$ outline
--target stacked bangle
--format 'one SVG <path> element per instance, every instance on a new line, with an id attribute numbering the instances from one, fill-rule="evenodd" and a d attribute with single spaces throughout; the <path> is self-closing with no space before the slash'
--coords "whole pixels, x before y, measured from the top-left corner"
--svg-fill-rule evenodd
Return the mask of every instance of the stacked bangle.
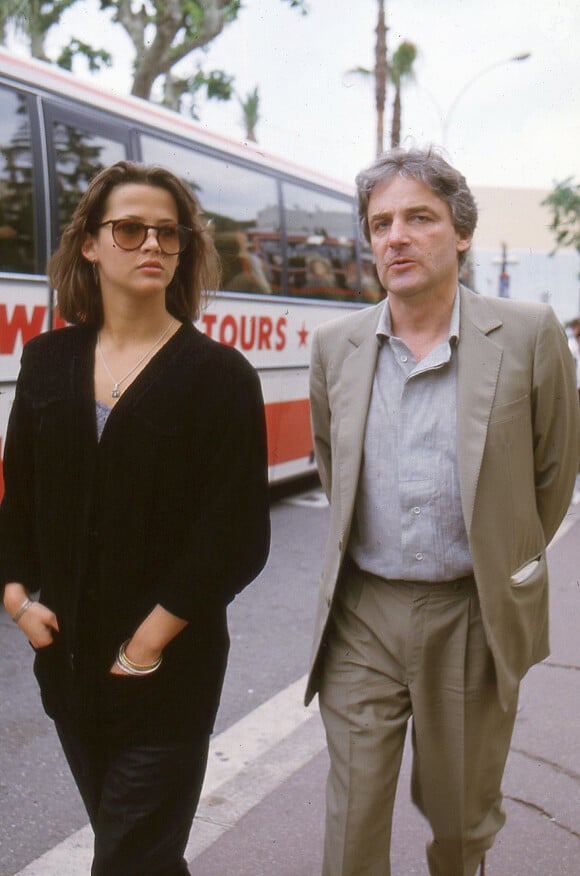
<path id="1" fill-rule="evenodd" d="M 160 666 L 163 659 L 163 654 L 152 664 L 147 665 L 137 664 L 132 661 L 127 657 L 125 649 L 130 640 L 128 638 L 120 647 L 117 655 L 116 662 L 117 667 L 128 674 L 139 675 L 146 675 L 154 673 Z"/>
<path id="2" fill-rule="evenodd" d="M 24 601 L 13 616 L 12 618 L 13 622 L 18 623 L 22 616 L 33 603 L 33 602 L 28 596 Z"/>

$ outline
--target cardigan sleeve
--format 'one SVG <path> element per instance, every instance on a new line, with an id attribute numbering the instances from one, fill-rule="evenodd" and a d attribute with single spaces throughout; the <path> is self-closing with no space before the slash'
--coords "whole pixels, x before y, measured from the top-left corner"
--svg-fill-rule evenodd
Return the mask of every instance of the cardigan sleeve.
<path id="1" fill-rule="evenodd" d="M 264 405 L 258 376 L 254 370 L 244 367 L 241 380 L 231 381 L 229 397 L 225 400 L 220 426 L 203 466 L 203 504 L 191 525 L 186 548 L 167 571 L 159 597 L 160 605 L 187 621 L 203 615 L 208 604 L 227 604 L 259 574 L 266 562 L 270 541 L 268 478 Z"/>
<path id="2" fill-rule="evenodd" d="M 31 400 L 28 389 L 31 369 L 30 356 L 25 347 L 22 358 L 21 369 L 17 383 L 15 396 L 9 419 L 3 463 L 5 490 L 0 509 L 0 594 L 8 582 L 20 582 L 31 592 L 37 590 L 39 586 L 34 517 L 34 437 Z"/>

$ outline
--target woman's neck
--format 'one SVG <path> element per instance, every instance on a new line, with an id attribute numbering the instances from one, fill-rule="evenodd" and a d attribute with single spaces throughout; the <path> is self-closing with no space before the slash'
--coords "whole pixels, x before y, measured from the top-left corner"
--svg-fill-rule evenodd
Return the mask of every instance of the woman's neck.
<path id="1" fill-rule="evenodd" d="M 120 349 L 132 346 L 140 346 L 157 338 L 174 319 L 164 307 L 146 310 L 140 309 L 136 313 L 128 309 L 115 312 L 106 311 L 103 325 L 99 332 L 102 343 L 106 341 L 110 349 Z"/>

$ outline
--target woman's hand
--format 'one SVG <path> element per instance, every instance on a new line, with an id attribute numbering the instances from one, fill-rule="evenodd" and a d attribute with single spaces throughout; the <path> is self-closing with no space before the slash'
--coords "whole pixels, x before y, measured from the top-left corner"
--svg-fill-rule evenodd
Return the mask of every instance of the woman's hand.
<path id="1" fill-rule="evenodd" d="M 136 647 L 134 638 L 127 642 L 124 649 L 126 657 L 134 664 L 143 667 L 153 666 L 158 662 L 162 652 L 153 650 L 146 647 Z M 115 661 L 109 672 L 114 675 L 132 675 L 133 673 L 126 671 Z"/>
<path id="2" fill-rule="evenodd" d="M 39 602 L 33 602 L 19 620 L 18 625 L 28 638 L 30 642 L 35 649 L 40 649 L 48 646 L 54 642 L 54 634 L 59 632 L 57 617 L 54 612 Z"/>
<path id="3" fill-rule="evenodd" d="M 17 625 L 28 638 L 34 648 L 39 649 L 49 646 L 54 640 L 54 633 L 59 633 L 58 621 L 54 612 L 42 604 L 33 601 L 23 612 L 17 621 Z M 9 615 L 13 618 L 29 597 L 24 586 L 18 582 L 11 582 L 5 585 L 4 594 L 4 605 Z"/>
<path id="4" fill-rule="evenodd" d="M 188 622 L 170 613 L 158 603 L 137 629 L 132 637 L 125 645 L 124 651 L 127 659 L 138 667 L 152 667 L 159 661 L 167 644 L 185 628 Z M 130 675 L 131 673 L 120 667 L 116 661 L 110 669 L 110 673 L 116 675 Z"/>

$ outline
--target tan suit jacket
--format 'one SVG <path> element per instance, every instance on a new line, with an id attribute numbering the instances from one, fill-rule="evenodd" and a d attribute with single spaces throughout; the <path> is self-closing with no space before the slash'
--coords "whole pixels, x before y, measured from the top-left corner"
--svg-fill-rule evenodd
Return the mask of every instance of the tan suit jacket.
<path id="1" fill-rule="evenodd" d="M 564 332 L 550 306 L 481 297 L 461 287 L 460 334 L 458 346 L 457 421 L 457 446 L 461 499 L 486 634 L 494 658 L 501 701 L 505 707 L 528 668 L 549 654 L 546 546 L 555 533 L 569 505 L 579 462 L 580 422 L 574 367 Z M 311 414 L 319 474 L 330 503 L 330 524 L 317 608 L 311 669 L 306 694 L 307 704 L 318 690 L 320 660 L 337 580 L 347 550 L 357 490 L 366 421 L 379 347 L 376 331 L 381 304 L 321 325 L 314 335 L 311 368 Z"/>

